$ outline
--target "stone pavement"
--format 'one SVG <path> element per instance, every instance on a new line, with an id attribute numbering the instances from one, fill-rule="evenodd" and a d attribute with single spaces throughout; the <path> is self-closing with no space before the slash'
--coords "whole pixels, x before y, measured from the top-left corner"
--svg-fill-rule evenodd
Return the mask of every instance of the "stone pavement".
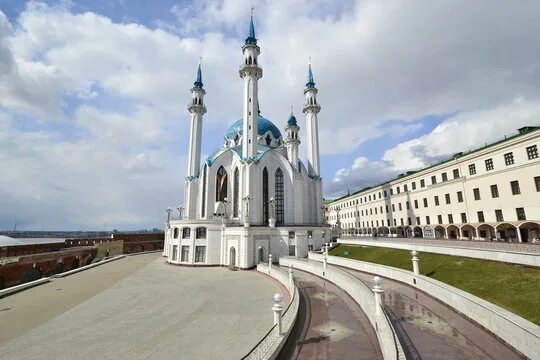
<path id="1" fill-rule="evenodd" d="M 278 283 L 255 271 L 233 271 L 223 268 L 190 268 L 167 265 L 157 253 L 147 265 L 104 290 L 98 289 L 94 296 L 8 342 L 0 348 L 0 360 L 19 359 L 230 359 L 240 358 L 265 335 L 272 323 L 272 294 L 285 291 Z M 82 276 L 77 283 L 81 289 L 85 289 L 91 269 L 42 286 L 31 289 L 33 302 L 27 299 L 19 304 L 16 297 L 25 293 L 18 294 L 0 301 L 12 298 L 15 302 L 9 306 L 22 312 L 43 305 L 40 293 L 44 286 L 52 285 L 57 288 L 64 288 L 63 280 L 75 281 Z M 115 268 L 124 262 L 150 255 L 141 255 L 116 261 L 96 268 L 115 273 Z M 16 319 L 11 319 L 9 323 L 0 316 L 0 331 L 9 333 L 11 326 Z M 99 277 L 95 276 L 88 286 L 93 287 L 92 281 L 99 283 Z"/>
<path id="2" fill-rule="evenodd" d="M 367 318 L 360 307 L 350 296 L 330 282 L 311 274 L 295 269 L 294 273 L 300 293 L 300 306 L 297 321 L 286 344 L 279 355 L 278 359 L 368 359 L 382 359 L 377 337 Z"/>
<path id="3" fill-rule="evenodd" d="M 417 290 L 411 286 L 385 278 L 382 285 L 384 290 L 383 299 L 386 309 L 391 315 L 397 332 L 408 358 L 461 360 L 470 359 L 491 359 L 504 360 L 521 359 L 519 355 L 505 345 L 493 335 L 489 333 L 475 323 L 467 319 L 457 312 L 427 294 Z M 373 288 L 373 275 L 346 268 L 341 268 L 364 282 L 368 287 Z"/>
<path id="4" fill-rule="evenodd" d="M 409 244 L 435 246 L 452 247 L 463 247 L 477 249 L 482 249 L 502 251 L 518 252 L 534 254 L 540 254 L 540 245 L 524 243 L 497 242 L 469 240 L 428 239 L 424 238 L 374 237 L 355 237 L 345 236 L 341 239 L 345 242 L 349 239 L 354 240 L 367 240 L 385 242 L 404 243 Z"/>

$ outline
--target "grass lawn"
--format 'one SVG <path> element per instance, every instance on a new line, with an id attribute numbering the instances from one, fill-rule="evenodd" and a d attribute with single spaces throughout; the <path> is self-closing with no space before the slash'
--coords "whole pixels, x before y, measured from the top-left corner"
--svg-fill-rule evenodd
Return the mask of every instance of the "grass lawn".
<path id="1" fill-rule="evenodd" d="M 463 290 L 500 306 L 540 326 L 540 268 L 533 268 L 505 263 L 445 255 L 421 252 L 419 256 L 420 273 Z M 330 251 L 331 255 L 340 256 L 394 267 L 412 271 L 412 264 L 410 251 L 384 248 L 340 245 Z M 345 255 L 346 251 L 351 254 Z"/>

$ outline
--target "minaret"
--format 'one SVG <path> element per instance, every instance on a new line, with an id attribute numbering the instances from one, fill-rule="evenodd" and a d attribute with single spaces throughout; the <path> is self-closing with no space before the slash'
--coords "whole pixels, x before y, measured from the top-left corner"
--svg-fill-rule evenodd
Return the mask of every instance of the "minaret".
<path id="1" fill-rule="evenodd" d="M 298 171 L 298 150 L 300 142 L 298 134 L 300 128 L 298 127 L 296 119 L 291 108 L 291 114 L 287 122 L 285 129 L 287 135 L 284 143 L 286 147 L 287 151 L 288 159 L 295 171 Z"/>
<path id="2" fill-rule="evenodd" d="M 202 122 L 202 117 L 206 112 L 206 108 L 204 104 L 204 99 L 205 91 L 203 88 L 201 66 L 201 59 L 199 63 L 196 80 L 194 86 L 191 90 L 192 96 L 192 101 L 188 106 L 188 110 L 191 116 L 191 123 L 189 147 L 189 154 L 185 193 L 185 219 L 196 219 L 197 187 L 193 184 L 199 175 L 200 168 L 201 146 Z"/>
<path id="3" fill-rule="evenodd" d="M 240 77 L 244 79 L 244 94 L 243 121 L 242 158 L 248 161 L 255 158 L 257 153 L 258 119 L 258 80 L 262 77 L 263 73 L 262 69 L 258 64 L 258 56 L 260 53 L 260 49 L 257 43 L 253 21 L 253 13 L 252 11 L 250 22 L 248 35 L 245 40 L 245 44 L 242 48 L 244 57 L 244 61 L 239 70 Z"/>
<path id="4" fill-rule="evenodd" d="M 318 92 L 313 77 L 311 66 L 311 62 L 310 60 L 308 71 L 308 80 L 304 94 L 306 98 L 306 103 L 304 106 L 303 111 L 306 115 L 306 128 L 307 148 L 308 174 L 312 177 L 320 178 L 319 144 L 318 129 L 318 122 L 317 115 L 321 108 L 317 101 L 316 96 Z"/>

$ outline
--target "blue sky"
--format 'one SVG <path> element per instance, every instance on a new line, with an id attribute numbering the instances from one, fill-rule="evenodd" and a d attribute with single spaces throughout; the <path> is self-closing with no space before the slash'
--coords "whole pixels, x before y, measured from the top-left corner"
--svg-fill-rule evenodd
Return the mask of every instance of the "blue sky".
<path id="1" fill-rule="evenodd" d="M 242 85 L 237 73 L 252 1 L 235 0 L 169 1 L 0 1 L 0 167 L 7 170 L 0 179 L 0 229 L 11 228 L 16 221 L 26 229 L 135 229 L 161 226 L 165 207 L 182 204 L 188 141 L 189 117 L 186 108 L 199 56 L 203 56 L 203 73 L 208 111 L 203 126 L 203 153 L 210 154 L 221 144 L 225 131 L 241 115 Z M 445 1 L 437 2 L 385 0 L 321 0 L 255 1 L 255 22 L 264 75 L 260 83 L 260 103 L 263 114 L 282 129 L 292 106 L 301 110 L 308 57 L 312 59 L 322 109 L 320 116 L 321 161 L 325 195 L 331 198 L 393 177 L 402 172 L 428 165 L 432 162 L 512 133 L 520 126 L 539 124 L 540 45 L 537 1 L 524 1 L 520 7 L 486 1 Z M 297 109 L 295 113 L 302 129 L 304 117 Z"/>

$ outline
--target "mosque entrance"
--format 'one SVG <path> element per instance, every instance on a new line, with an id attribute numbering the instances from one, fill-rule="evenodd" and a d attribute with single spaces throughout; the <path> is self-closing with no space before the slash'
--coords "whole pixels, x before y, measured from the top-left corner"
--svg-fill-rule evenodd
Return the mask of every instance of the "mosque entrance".
<path id="1" fill-rule="evenodd" d="M 260 263 L 264 261 L 264 249 L 261 247 L 259 247 L 258 252 L 258 261 L 256 262 Z"/>

